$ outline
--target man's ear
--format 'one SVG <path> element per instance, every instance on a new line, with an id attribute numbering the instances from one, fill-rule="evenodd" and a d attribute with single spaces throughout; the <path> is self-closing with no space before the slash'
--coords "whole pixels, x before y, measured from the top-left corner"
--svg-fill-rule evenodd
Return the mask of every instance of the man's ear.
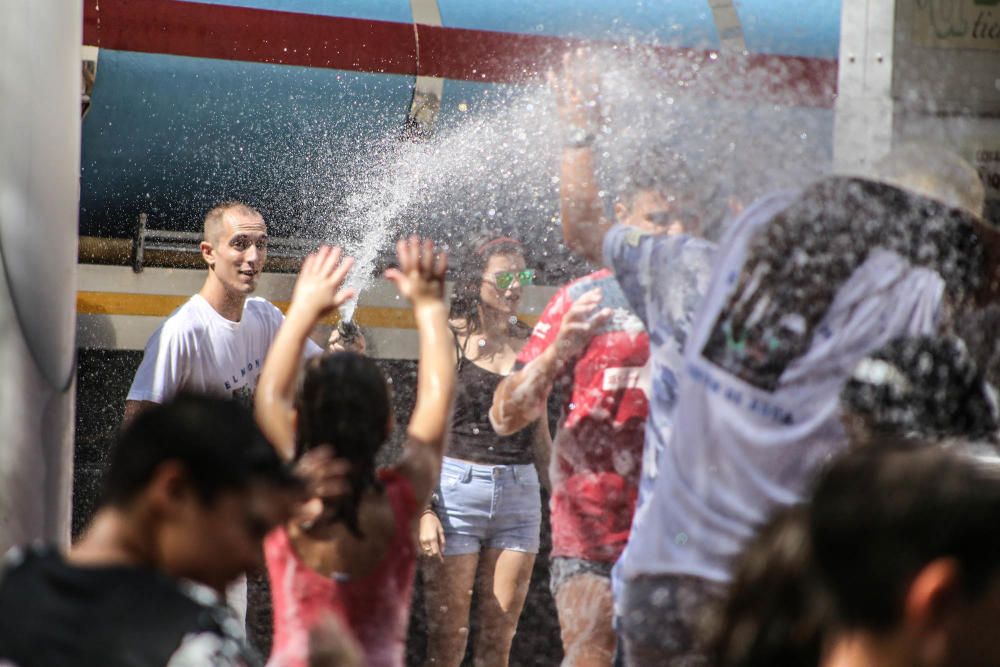
<path id="1" fill-rule="evenodd" d="M 146 489 L 145 495 L 149 508 L 159 516 L 169 517 L 175 515 L 192 491 L 188 474 L 184 465 L 177 461 L 165 461 L 155 469 Z"/>
<path id="2" fill-rule="evenodd" d="M 939 558 L 927 564 L 913 579 L 904 597 L 903 620 L 906 631 L 913 639 L 915 649 L 923 664 L 940 664 L 947 657 L 950 629 L 956 609 L 961 599 L 961 573 L 959 565 L 954 558 Z"/>
<path id="3" fill-rule="evenodd" d="M 613 212 L 615 216 L 617 222 L 622 222 L 629 213 L 629 209 L 624 203 L 620 201 L 616 201 L 613 208 Z"/>
<path id="4" fill-rule="evenodd" d="M 215 263 L 214 250 L 212 243 L 206 240 L 200 241 L 200 250 L 203 258 L 209 268 L 213 268 Z"/>

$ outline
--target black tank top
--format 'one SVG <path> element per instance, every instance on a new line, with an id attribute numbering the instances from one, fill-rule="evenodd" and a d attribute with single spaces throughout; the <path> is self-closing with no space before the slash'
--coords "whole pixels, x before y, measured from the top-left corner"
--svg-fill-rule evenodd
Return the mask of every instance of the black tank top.
<path id="1" fill-rule="evenodd" d="M 451 426 L 451 437 L 446 455 L 476 463 L 490 465 L 530 464 L 534 462 L 533 450 L 534 424 L 529 426 L 509 436 L 500 436 L 494 430 L 489 419 L 489 412 L 495 391 L 503 376 L 484 369 L 467 359 L 465 352 L 459 344 L 456 335 L 456 347 L 458 359 L 456 393 Z"/>

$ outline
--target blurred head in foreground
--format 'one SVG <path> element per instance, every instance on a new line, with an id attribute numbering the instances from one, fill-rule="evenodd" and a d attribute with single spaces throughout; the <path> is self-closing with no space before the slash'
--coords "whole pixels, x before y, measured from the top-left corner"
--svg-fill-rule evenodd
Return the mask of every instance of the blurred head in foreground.
<path id="1" fill-rule="evenodd" d="M 248 569 L 260 566 L 261 540 L 276 525 L 287 520 L 302 488 L 258 429 L 249 410 L 231 401 L 194 395 L 183 395 L 142 412 L 119 433 L 105 478 L 104 501 L 93 524 L 110 516 L 121 534 L 134 534 L 134 545 L 146 564 L 175 577 L 189 579 L 220 590 Z"/>
<path id="2" fill-rule="evenodd" d="M 1000 562 L 1000 533 L 995 525 L 1000 514 L 1000 462 L 993 447 L 956 443 L 949 446 L 915 446 L 912 441 L 900 447 L 857 448 L 834 462 L 817 480 L 810 512 L 809 529 L 816 570 L 831 600 L 832 612 L 825 667 L 908 665 L 935 667 L 968 667 L 1000 664 Z"/>

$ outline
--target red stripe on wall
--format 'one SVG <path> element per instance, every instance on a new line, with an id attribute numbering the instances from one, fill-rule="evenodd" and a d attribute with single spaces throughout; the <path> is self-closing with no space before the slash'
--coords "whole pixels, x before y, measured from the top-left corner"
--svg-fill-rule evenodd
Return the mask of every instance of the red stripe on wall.
<path id="1" fill-rule="evenodd" d="M 410 74 L 416 71 L 415 32 L 411 24 L 326 16 L 169 0 L 84 0 L 84 42 L 89 45 L 118 50 L 359 71 Z"/>
<path id="2" fill-rule="evenodd" d="M 421 74 L 454 79 L 505 82 L 523 80 L 532 77 L 556 64 L 567 49 L 584 45 L 581 41 L 556 37 L 419 25 L 420 55 Z"/>
<path id="3" fill-rule="evenodd" d="M 84 43 L 109 49 L 369 72 L 432 76 L 453 79 L 495 83 L 524 81 L 557 64 L 563 52 L 586 42 L 556 37 L 418 25 L 420 49 L 418 65 L 413 24 L 316 15 L 170 0 L 84 0 Z M 720 95 L 770 103 L 832 108 L 836 90 L 837 62 L 817 59 L 757 54 L 730 60 L 727 66 L 708 52 L 657 47 L 653 50 L 667 68 L 676 68 L 680 77 L 689 79 L 709 77 L 709 89 Z M 724 74 L 711 81 L 713 72 Z"/>

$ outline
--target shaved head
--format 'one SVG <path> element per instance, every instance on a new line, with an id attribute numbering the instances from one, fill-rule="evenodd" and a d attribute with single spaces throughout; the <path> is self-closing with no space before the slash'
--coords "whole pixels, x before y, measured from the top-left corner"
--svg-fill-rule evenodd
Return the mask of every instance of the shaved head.
<path id="1" fill-rule="evenodd" d="M 204 219 L 203 236 L 203 240 L 214 244 L 217 240 L 223 227 L 223 220 L 226 213 L 231 210 L 243 215 L 263 218 L 260 212 L 254 208 L 241 202 L 232 200 L 221 202 L 208 211 Z"/>

